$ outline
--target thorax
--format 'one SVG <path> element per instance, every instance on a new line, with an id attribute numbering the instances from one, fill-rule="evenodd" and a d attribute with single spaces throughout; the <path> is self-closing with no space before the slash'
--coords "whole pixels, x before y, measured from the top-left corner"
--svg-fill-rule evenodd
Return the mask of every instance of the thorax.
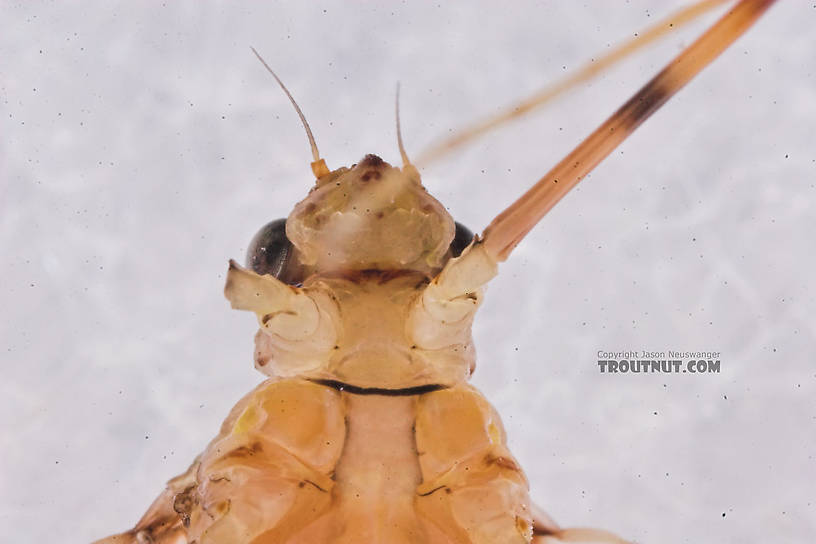
<path id="1" fill-rule="evenodd" d="M 258 335 L 256 359 L 273 361 L 278 375 L 337 381 L 358 387 L 369 388 L 399 389 L 432 385 L 451 385 L 464 381 L 469 375 L 474 356 L 469 326 L 451 338 L 450 344 L 443 346 L 424 346 L 416 340 L 417 318 L 412 309 L 428 281 L 425 275 L 413 272 L 388 272 L 372 271 L 329 277 L 313 276 L 302 286 L 316 301 L 325 329 L 331 329 L 333 344 L 298 343 Z"/>

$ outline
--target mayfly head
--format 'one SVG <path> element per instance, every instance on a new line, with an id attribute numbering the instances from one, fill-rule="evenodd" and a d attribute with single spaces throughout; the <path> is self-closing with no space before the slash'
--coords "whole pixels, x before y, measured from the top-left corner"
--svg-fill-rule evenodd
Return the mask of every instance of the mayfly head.
<path id="1" fill-rule="evenodd" d="M 397 88 L 396 115 L 399 148 L 403 161 L 402 168 L 393 167 L 374 154 L 367 155 L 356 165 L 331 171 L 321 157 L 310 128 L 301 110 L 281 80 L 253 48 L 253 52 L 279 84 L 295 108 L 306 131 L 313 155 L 312 170 L 318 181 L 304 200 L 297 204 L 286 221 L 276 220 L 263 227 L 251 242 L 247 257 L 247 267 L 259 274 L 270 274 L 288 283 L 296 284 L 313 274 L 337 274 L 365 270 L 396 271 L 416 271 L 430 276 L 438 272 L 450 257 L 459 255 L 473 240 L 472 233 L 454 221 L 442 205 L 424 189 L 417 170 L 408 159 L 401 137 L 398 104 L 399 92 Z"/>
<path id="2" fill-rule="evenodd" d="M 393 167 L 375 155 L 366 155 L 360 162 L 350 168 L 339 169 L 320 179 L 306 198 L 295 206 L 286 223 L 286 233 L 296 250 L 299 263 L 320 273 L 341 272 L 345 270 L 412 270 L 428 273 L 438 270 L 444 263 L 456 230 L 454 222 L 443 206 L 424 189 L 414 169 Z"/>
<path id="3" fill-rule="evenodd" d="M 375 155 L 368 155 L 352 168 L 340 168 L 320 178 L 304 200 L 297 204 L 288 219 L 277 219 L 262 227 L 250 243 L 247 254 L 247 268 L 259 274 L 268 274 L 290 284 L 301 284 L 311 273 L 328 274 L 359 270 L 411 270 L 433 275 L 449 258 L 458 256 L 474 240 L 473 232 L 452 219 L 443 206 L 423 188 L 413 167 L 400 169 L 390 165 Z"/>

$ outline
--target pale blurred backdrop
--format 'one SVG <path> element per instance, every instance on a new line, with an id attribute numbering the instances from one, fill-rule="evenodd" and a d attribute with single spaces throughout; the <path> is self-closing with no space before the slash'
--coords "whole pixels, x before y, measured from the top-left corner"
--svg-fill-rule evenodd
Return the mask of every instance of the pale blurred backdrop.
<path id="1" fill-rule="evenodd" d="M 401 81 L 403 129 L 408 153 L 415 154 L 442 135 L 542 87 L 686 3 L 680 1 L 564 1 L 506 3 L 178 2 L 2 3 L 0 47 L 0 327 L 0 517 L 4 542 L 85 542 L 132 526 L 170 477 L 181 472 L 212 436 L 234 402 L 263 378 L 252 368 L 253 315 L 231 311 L 221 294 L 228 257 L 242 259 L 250 238 L 266 221 L 285 216 L 310 187 L 309 151 L 303 131 L 285 96 L 249 51 L 255 45 L 288 85 L 308 117 L 329 167 L 349 165 L 371 151 L 398 163 L 393 114 L 395 84 Z M 599 525 L 642 543 L 812 542 L 816 529 L 816 291 L 814 245 L 816 221 L 816 10 L 811 1 L 782 0 L 740 41 L 646 124 L 571 194 L 522 243 L 494 280 L 475 326 L 479 362 L 474 380 L 504 417 L 512 449 L 529 476 L 534 499 L 564 525 Z M 672 36 L 548 108 L 422 170 L 426 185 L 458 219 L 478 231 L 714 19 L 714 14 Z M 596 352 L 601 349 L 708 350 L 721 352 L 720 374 L 608 375 L 598 373 Z"/>

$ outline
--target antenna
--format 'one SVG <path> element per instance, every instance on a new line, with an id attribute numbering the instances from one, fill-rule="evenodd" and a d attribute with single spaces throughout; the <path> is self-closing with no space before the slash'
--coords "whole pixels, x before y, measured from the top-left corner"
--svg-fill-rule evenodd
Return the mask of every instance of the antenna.
<path id="1" fill-rule="evenodd" d="M 399 106 L 400 90 L 400 83 L 398 82 L 396 86 L 395 111 L 396 117 L 396 126 L 398 146 L 404 167 L 411 164 L 404 147 L 401 131 L 400 114 Z"/>
<path id="2" fill-rule="evenodd" d="M 293 97 L 282 81 L 270 67 L 257 51 L 254 47 L 250 47 L 252 51 L 258 59 L 272 76 L 274 77 L 293 105 L 306 131 L 311 148 L 313 159 L 311 166 L 313 173 L 318 179 L 330 173 L 330 171 L 323 160 L 320 156 L 316 143 L 309 125 L 303 113 Z"/>
<path id="3" fill-rule="evenodd" d="M 401 131 L 400 112 L 399 108 L 400 88 L 400 84 L 398 81 L 396 87 L 395 107 L 396 121 L 397 141 L 403 164 L 403 171 L 409 175 L 409 177 L 417 181 L 419 180 L 419 173 L 408 157 L 404 147 Z"/>

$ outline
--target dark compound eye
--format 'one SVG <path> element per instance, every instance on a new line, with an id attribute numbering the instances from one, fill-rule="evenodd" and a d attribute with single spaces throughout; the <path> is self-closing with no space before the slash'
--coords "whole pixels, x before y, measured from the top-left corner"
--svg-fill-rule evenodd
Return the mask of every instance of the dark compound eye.
<path id="1" fill-rule="evenodd" d="M 456 221 L 455 226 L 456 228 L 454 237 L 451 243 L 450 248 L 453 257 L 458 257 L 467 246 L 473 241 L 474 235 L 468 228 Z"/>
<path id="2" fill-rule="evenodd" d="M 280 279 L 287 267 L 293 247 L 285 232 L 286 219 L 279 219 L 269 223 L 263 227 L 259 231 L 253 238 L 247 250 L 246 265 L 249 269 L 259 274 L 270 274 Z"/>

